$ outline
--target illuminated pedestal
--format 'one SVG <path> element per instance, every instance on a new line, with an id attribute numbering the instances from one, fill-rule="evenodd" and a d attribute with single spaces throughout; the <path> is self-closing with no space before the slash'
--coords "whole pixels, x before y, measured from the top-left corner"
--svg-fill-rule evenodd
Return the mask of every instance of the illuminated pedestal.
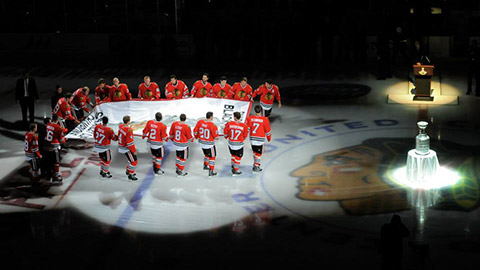
<path id="1" fill-rule="evenodd" d="M 406 171 L 407 178 L 411 183 L 418 184 L 436 180 L 437 172 L 439 168 L 439 164 L 436 152 L 430 149 L 428 154 L 422 155 L 417 154 L 415 150 L 413 149 L 408 152 Z"/>
<path id="2" fill-rule="evenodd" d="M 439 170 L 439 164 L 436 152 L 432 150 L 425 150 L 426 154 L 419 154 L 421 147 L 417 146 L 417 150 L 413 149 L 408 152 L 406 171 L 408 181 L 414 186 L 420 187 L 423 186 L 427 186 L 437 180 L 437 170 Z M 424 242 L 424 233 L 426 217 L 426 209 L 429 207 L 434 205 L 436 200 L 438 197 L 438 190 L 421 188 L 415 188 L 410 191 L 409 200 L 415 211 L 415 226 L 414 231 L 415 241 L 420 242 Z"/>

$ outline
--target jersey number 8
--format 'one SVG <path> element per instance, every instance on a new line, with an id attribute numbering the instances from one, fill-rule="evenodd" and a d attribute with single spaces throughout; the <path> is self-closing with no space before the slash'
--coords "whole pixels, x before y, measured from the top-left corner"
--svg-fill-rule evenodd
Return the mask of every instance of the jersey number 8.
<path id="1" fill-rule="evenodd" d="M 180 130 L 176 130 L 175 133 L 175 139 L 176 141 L 180 141 L 181 137 L 181 131 Z"/>

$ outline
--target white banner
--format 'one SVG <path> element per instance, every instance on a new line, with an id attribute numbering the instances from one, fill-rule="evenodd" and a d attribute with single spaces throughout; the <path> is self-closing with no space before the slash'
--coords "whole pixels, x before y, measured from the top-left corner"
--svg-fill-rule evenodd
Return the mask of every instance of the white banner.
<path id="1" fill-rule="evenodd" d="M 245 121 L 250 112 L 251 106 L 251 102 L 232 100 L 228 99 L 206 98 L 188 98 L 190 99 L 169 100 L 147 101 L 136 100 L 117 102 L 104 103 L 95 107 L 93 112 L 73 130 L 67 135 L 67 139 L 89 139 L 93 138 L 93 130 L 96 124 L 101 122 L 101 118 L 106 115 L 109 119 L 109 124 L 116 125 L 122 123 L 124 115 L 130 115 L 135 135 L 140 135 L 147 121 L 154 118 L 156 112 L 161 112 L 163 116 L 162 122 L 169 127 L 174 121 L 178 121 L 180 114 L 184 113 L 187 117 L 186 123 L 193 128 L 199 119 L 204 119 L 207 112 L 209 111 L 213 112 L 214 122 L 222 131 L 227 122 L 233 119 L 233 113 L 236 111 L 240 112 L 242 116 L 241 121 Z"/>

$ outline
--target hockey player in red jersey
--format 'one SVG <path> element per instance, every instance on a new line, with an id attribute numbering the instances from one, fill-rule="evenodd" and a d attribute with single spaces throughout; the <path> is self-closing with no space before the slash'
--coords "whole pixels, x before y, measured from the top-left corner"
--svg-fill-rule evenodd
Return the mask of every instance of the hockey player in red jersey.
<path id="1" fill-rule="evenodd" d="M 120 83 L 119 79 L 118 78 L 114 78 L 113 80 L 113 84 L 110 88 L 110 97 L 111 101 L 115 102 L 118 101 L 123 101 L 130 100 L 132 97 L 127 85 L 123 83 Z"/>
<path id="2" fill-rule="evenodd" d="M 80 123 L 72 113 L 71 103 L 73 99 L 73 95 L 71 93 L 67 93 L 64 97 L 59 99 L 53 111 L 53 114 L 57 115 L 59 120 L 59 122 L 62 127 L 62 128 L 66 128 L 71 131 L 74 127 L 73 123 L 78 124 Z"/>
<path id="3" fill-rule="evenodd" d="M 102 77 L 98 80 L 98 84 L 96 88 L 95 89 L 95 99 L 96 105 L 106 102 L 109 102 L 110 100 L 110 86 L 105 84 L 107 83 L 105 81 Z"/>
<path id="4" fill-rule="evenodd" d="M 212 86 L 208 80 L 209 78 L 207 73 L 204 73 L 201 80 L 197 80 L 193 85 L 191 92 L 191 97 L 201 98 L 204 97 L 210 97 L 212 94 Z"/>
<path id="5" fill-rule="evenodd" d="M 133 130 L 130 125 L 130 116 L 127 115 L 123 117 L 123 124 L 120 123 L 117 137 L 118 139 L 118 152 L 126 155 L 128 163 L 126 167 L 126 175 L 129 180 L 134 181 L 139 180 L 136 176 L 135 169 L 138 162 L 137 157 L 137 153 L 134 141 Z"/>
<path id="6" fill-rule="evenodd" d="M 233 94 L 233 99 L 237 100 L 246 101 L 250 101 L 252 98 L 253 91 L 252 87 L 246 82 L 248 81 L 246 77 L 242 77 L 241 81 L 239 82 L 234 83 L 232 90 Z"/>
<path id="7" fill-rule="evenodd" d="M 262 155 L 264 151 L 265 136 L 270 143 L 271 139 L 271 132 L 270 123 L 268 118 L 261 115 L 262 113 L 262 109 L 260 105 L 256 105 L 254 109 L 255 114 L 247 117 L 246 123 L 249 128 L 251 146 L 253 151 L 254 159 L 253 172 L 259 172 L 263 170 L 260 167 L 260 162 Z"/>
<path id="8" fill-rule="evenodd" d="M 154 82 L 151 82 L 151 80 L 150 76 L 145 76 L 144 79 L 144 83 L 141 83 L 138 88 L 138 98 L 140 99 L 147 100 L 160 99 L 161 95 L 158 84 Z"/>
<path id="9" fill-rule="evenodd" d="M 165 94 L 167 99 L 181 99 L 186 98 L 189 96 L 189 92 L 188 88 L 184 82 L 180 80 L 177 79 L 176 75 L 171 75 L 170 78 L 170 82 L 166 84 L 165 89 Z"/>
<path id="10" fill-rule="evenodd" d="M 39 178 L 39 161 L 42 157 L 39 150 L 38 135 L 36 132 L 37 130 L 37 124 L 31 123 L 28 130 L 25 135 L 25 160 L 29 162 L 30 166 L 31 180 L 33 182 L 38 182 Z"/>
<path id="11" fill-rule="evenodd" d="M 174 147 L 176 151 L 176 172 L 177 176 L 185 176 L 188 174 L 184 170 L 185 165 L 188 158 L 189 152 L 189 145 L 188 147 L 189 142 L 193 142 L 193 138 L 191 128 L 185 123 L 186 119 L 186 115 L 181 113 L 180 117 L 180 121 L 175 122 L 171 125 L 169 133 L 169 137 L 173 142 Z"/>
<path id="12" fill-rule="evenodd" d="M 234 112 L 234 120 L 227 123 L 224 128 L 224 135 L 228 140 L 228 144 L 231 156 L 232 168 L 232 175 L 234 176 L 242 174 L 239 170 L 241 159 L 243 155 L 243 151 L 244 141 L 248 136 L 248 127 L 244 123 L 240 121 L 242 115 L 238 112 Z"/>
<path id="13" fill-rule="evenodd" d="M 74 108 L 76 118 L 81 121 L 84 117 L 84 111 L 88 113 L 90 113 L 90 111 L 86 104 L 88 104 L 92 107 L 94 106 L 89 97 L 88 98 L 89 92 L 90 90 L 88 86 L 83 86 L 85 87 L 79 88 L 73 93 L 73 95 L 72 104 Z"/>
<path id="14" fill-rule="evenodd" d="M 205 121 L 202 119 L 198 121 L 193 131 L 195 137 L 198 141 L 203 150 L 204 156 L 204 164 L 203 169 L 209 171 L 209 177 L 217 175 L 218 174 L 214 171 L 216 154 L 215 140 L 218 136 L 218 130 L 217 126 L 213 122 L 213 112 L 207 112 Z"/>
<path id="15" fill-rule="evenodd" d="M 155 175 L 161 175 L 165 172 L 161 168 L 163 156 L 164 156 L 164 149 L 163 142 L 168 140 L 167 128 L 162 122 L 162 115 L 159 111 L 155 115 L 155 120 L 149 120 L 146 125 L 144 129 L 142 138 L 147 138 L 147 143 L 150 147 L 152 156 L 153 164 L 153 170 Z"/>
<path id="16" fill-rule="evenodd" d="M 220 79 L 220 82 L 215 84 L 213 87 L 212 92 L 212 97 L 219 98 L 232 98 L 233 96 L 232 87 L 227 82 L 227 78 L 226 76 L 222 76 Z"/>
<path id="17" fill-rule="evenodd" d="M 67 129 L 61 127 L 58 123 L 59 118 L 55 113 L 52 117 L 51 122 L 47 124 L 46 129 L 46 134 L 44 140 L 44 149 L 46 154 L 47 152 L 48 159 L 53 165 L 53 176 L 52 181 L 60 184 L 63 180 L 60 174 L 60 155 L 61 143 L 64 143 L 66 140 L 63 133 L 67 132 Z"/>
<path id="18" fill-rule="evenodd" d="M 112 176 L 109 171 L 109 166 L 111 162 L 111 149 L 110 151 L 111 140 L 117 141 L 117 136 L 112 128 L 107 126 L 108 122 L 108 117 L 104 116 L 102 119 L 102 123 L 95 126 L 93 135 L 94 135 L 95 144 L 94 145 L 93 151 L 98 153 L 100 160 L 101 168 L 100 173 L 101 177 L 106 178 L 111 178 Z"/>
<path id="19" fill-rule="evenodd" d="M 264 84 L 260 85 L 254 92 L 252 98 L 255 98 L 256 96 L 260 96 L 260 104 L 263 110 L 263 116 L 269 117 L 272 111 L 274 100 L 275 99 L 277 100 L 278 104 L 278 108 L 281 108 L 282 105 L 281 102 L 280 94 L 278 86 L 274 84 L 273 83 L 271 79 L 267 79 Z"/>

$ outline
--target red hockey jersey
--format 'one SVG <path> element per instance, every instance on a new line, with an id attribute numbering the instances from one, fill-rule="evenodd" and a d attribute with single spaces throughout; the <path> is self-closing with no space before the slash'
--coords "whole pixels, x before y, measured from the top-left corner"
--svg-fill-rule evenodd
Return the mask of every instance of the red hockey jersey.
<path id="1" fill-rule="evenodd" d="M 105 126 L 101 124 L 97 124 L 94 129 L 94 134 L 93 132 L 95 143 L 93 150 L 96 152 L 104 152 L 110 149 L 111 140 L 117 140 L 117 137 L 111 127 Z"/>
<path id="2" fill-rule="evenodd" d="M 199 140 L 198 141 L 202 148 L 206 149 L 210 148 L 214 146 L 215 138 L 217 138 L 219 135 L 217 126 L 212 122 L 211 121 L 207 121 L 202 119 L 198 121 L 193 131 L 194 135 L 194 137 Z"/>
<path id="3" fill-rule="evenodd" d="M 216 83 L 213 87 L 212 92 L 212 97 L 219 98 L 232 98 L 233 96 L 232 87 L 227 82 L 223 88 L 220 83 Z"/>
<path id="4" fill-rule="evenodd" d="M 246 101 L 250 101 L 252 97 L 253 91 L 252 87 L 247 83 L 243 88 L 240 82 L 236 82 L 233 86 L 232 90 L 233 94 L 233 99 L 237 100 Z"/>
<path id="5" fill-rule="evenodd" d="M 66 140 L 64 136 L 64 132 L 67 132 L 67 129 L 62 129 L 59 124 L 53 123 L 48 123 L 46 127 L 46 134 L 44 140 L 44 148 L 49 151 L 52 151 L 56 149 L 60 149 L 60 143 L 64 143 Z"/>
<path id="6" fill-rule="evenodd" d="M 173 142 L 173 144 L 176 150 L 183 150 L 187 148 L 188 147 L 188 143 L 189 141 L 193 142 L 193 138 L 192 134 L 191 129 L 188 125 L 183 122 L 179 121 L 176 121 L 171 125 L 169 134 L 170 138 Z"/>
<path id="7" fill-rule="evenodd" d="M 127 85 L 123 83 L 121 83 L 117 86 L 114 85 L 110 86 L 110 97 L 111 101 L 122 101 L 129 100 L 132 98 Z"/>
<path id="8" fill-rule="evenodd" d="M 73 93 L 73 97 L 72 104 L 79 109 L 81 108 L 87 112 L 90 112 L 89 109 L 86 105 L 87 103 L 90 104 L 91 102 L 91 101 L 88 96 L 83 93 L 83 88 L 79 88 Z"/>
<path id="9" fill-rule="evenodd" d="M 163 141 L 165 141 L 168 139 L 167 130 L 166 132 L 167 128 L 162 122 L 160 122 L 153 120 L 149 120 L 143 130 L 143 134 L 142 138 L 148 137 L 147 138 L 147 142 L 153 150 L 154 149 L 158 149 L 163 146 Z"/>
<path id="10" fill-rule="evenodd" d="M 264 109 L 268 110 L 272 108 L 274 101 L 275 97 L 278 102 L 281 102 L 280 94 L 279 89 L 276 85 L 272 84 L 272 86 L 269 90 L 265 85 L 266 84 L 262 84 L 260 87 L 255 90 L 253 94 L 253 98 L 254 98 L 258 95 L 260 95 L 260 104 Z"/>
<path id="11" fill-rule="evenodd" d="M 110 86 L 106 85 L 105 84 L 104 88 L 100 88 L 100 86 L 97 86 L 95 89 L 95 100 L 96 104 L 99 104 L 103 102 L 109 102 L 110 100 Z"/>
<path id="12" fill-rule="evenodd" d="M 136 152 L 135 144 L 134 143 L 133 130 L 131 127 L 124 124 L 120 124 L 119 127 L 117 138 L 118 138 L 118 151 L 121 153 L 126 153 L 131 150 L 132 154 Z"/>
<path id="13" fill-rule="evenodd" d="M 146 100 L 159 99 L 160 99 L 160 92 L 158 84 L 154 83 L 156 82 L 151 82 L 148 86 L 144 83 L 141 83 L 138 88 L 138 98 Z"/>
<path id="14" fill-rule="evenodd" d="M 224 136 L 228 139 L 228 143 L 229 147 L 233 150 L 237 150 L 242 148 L 244 144 L 244 140 L 248 137 L 248 129 L 247 125 L 239 121 L 230 121 L 225 125 L 224 132 Z"/>
<path id="15" fill-rule="evenodd" d="M 202 80 L 197 80 L 193 85 L 191 92 L 191 96 L 194 97 L 200 98 L 205 97 L 211 97 L 212 93 L 212 90 L 213 86 L 208 82 L 207 82 L 204 84 Z"/>
<path id="16" fill-rule="evenodd" d="M 71 107 L 69 103 L 65 97 L 63 97 L 59 99 L 53 111 L 53 114 L 56 114 L 60 119 L 69 120 L 75 120 L 75 118 L 72 114 L 71 109 Z"/>
<path id="17" fill-rule="evenodd" d="M 188 87 L 186 85 L 183 81 L 179 80 L 176 81 L 178 82 L 174 85 L 170 82 L 166 84 L 165 89 L 165 94 L 167 99 L 180 99 L 188 97 L 189 93 Z"/>
<path id="18" fill-rule="evenodd" d="M 35 132 L 28 131 L 25 135 L 25 150 L 24 148 L 26 158 L 25 158 L 27 161 L 37 157 L 40 158 L 41 156 L 38 146 L 38 134 L 34 133 Z"/>
<path id="19" fill-rule="evenodd" d="M 265 142 L 265 136 L 269 142 L 271 139 L 271 132 L 270 123 L 268 118 L 263 116 L 252 115 L 252 116 L 247 117 L 246 123 L 249 128 L 250 132 L 250 140 L 252 145 L 263 145 Z"/>

